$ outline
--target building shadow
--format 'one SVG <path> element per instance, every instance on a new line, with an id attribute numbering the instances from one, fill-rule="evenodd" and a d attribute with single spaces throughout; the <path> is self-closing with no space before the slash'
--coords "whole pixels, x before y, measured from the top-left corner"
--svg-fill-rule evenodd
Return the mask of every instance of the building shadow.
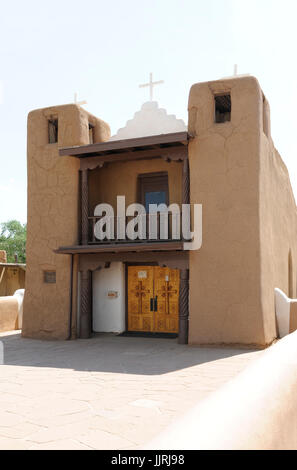
<path id="1" fill-rule="evenodd" d="M 121 373 L 135 375 L 160 375 L 197 366 L 238 356 L 239 360 L 243 359 L 242 355 L 249 355 L 256 350 L 184 346 L 179 345 L 177 339 L 168 339 L 135 337 L 126 337 L 109 334 L 96 334 L 93 338 L 86 340 L 64 341 L 55 341 L 35 340 L 22 338 L 20 333 L 10 334 L 0 336 L 4 346 L 4 365 L 31 367 L 69 369 L 84 371 L 111 373 Z"/>

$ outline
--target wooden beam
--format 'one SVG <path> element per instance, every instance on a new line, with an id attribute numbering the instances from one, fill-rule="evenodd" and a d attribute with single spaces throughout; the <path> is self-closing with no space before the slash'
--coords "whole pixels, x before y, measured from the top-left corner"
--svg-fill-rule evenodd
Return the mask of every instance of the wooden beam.
<path id="1" fill-rule="evenodd" d="M 189 168 L 189 164 L 188 157 L 184 159 L 183 164 L 182 186 L 182 203 L 185 204 L 190 204 L 190 181 Z"/>
<path id="2" fill-rule="evenodd" d="M 123 161 L 146 160 L 162 158 L 168 160 L 180 161 L 184 160 L 187 156 L 187 147 L 181 146 L 177 147 L 161 148 L 149 150 L 135 151 L 131 151 L 114 154 L 108 154 L 89 157 L 85 157 L 80 159 L 80 169 L 83 170 L 88 169 L 92 170 L 99 166 L 103 166 L 105 162 L 106 163 L 114 163 Z"/>
<path id="3" fill-rule="evenodd" d="M 82 238 L 82 244 L 85 245 L 88 243 L 89 227 L 89 222 L 88 218 L 89 214 L 88 199 L 88 171 L 89 170 L 86 169 L 82 170 L 81 185 L 81 224 L 82 230 L 81 228 Z"/>
<path id="4" fill-rule="evenodd" d="M 4 267 L 3 266 L 0 278 L 0 285 L 1 283 L 3 278 L 6 268 Z"/>
<path id="5" fill-rule="evenodd" d="M 141 242 L 137 243 L 124 243 L 118 244 L 114 243 L 98 245 L 93 245 L 61 247 L 53 252 L 60 254 L 73 254 L 77 253 L 81 254 L 88 253 L 102 253 L 107 252 L 111 253 L 128 252 L 151 252 L 174 251 L 183 251 L 184 242 L 155 242 L 151 243 L 147 242 Z"/>
<path id="6" fill-rule="evenodd" d="M 188 144 L 188 132 L 177 132 L 179 133 L 164 134 L 153 136 L 132 139 L 128 139 L 116 141 L 109 141 L 101 143 L 87 145 L 83 146 L 71 147 L 63 148 L 59 150 L 59 156 L 77 156 L 81 157 L 92 154 L 95 155 L 101 152 L 121 150 L 124 149 L 137 149 L 138 147 L 142 147 L 158 145 L 165 144 Z"/>

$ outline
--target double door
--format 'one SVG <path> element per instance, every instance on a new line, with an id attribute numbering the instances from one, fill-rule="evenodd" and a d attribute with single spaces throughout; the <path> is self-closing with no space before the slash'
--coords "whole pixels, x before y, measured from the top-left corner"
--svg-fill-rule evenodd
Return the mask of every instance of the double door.
<path id="1" fill-rule="evenodd" d="M 128 330 L 131 331 L 163 333 L 178 333 L 179 313 L 179 287 L 180 279 L 179 270 L 172 269 L 155 266 L 128 266 Z"/>

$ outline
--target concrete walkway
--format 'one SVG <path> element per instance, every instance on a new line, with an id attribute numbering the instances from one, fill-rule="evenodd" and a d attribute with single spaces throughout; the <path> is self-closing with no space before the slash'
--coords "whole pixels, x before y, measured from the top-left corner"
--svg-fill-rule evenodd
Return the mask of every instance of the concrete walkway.
<path id="1" fill-rule="evenodd" d="M 112 335 L 99 335 L 89 340 L 80 340 L 68 342 L 51 342 L 23 339 L 18 332 L 0 334 L 0 339 L 4 344 L 4 365 L 0 365 L 0 449 L 132 449 L 143 446 L 184 412 L 234 376 L 262 352 L 230 349 L 218 349 L 198 348 L 178 345 L 177 340 L 117 337 Z"/>

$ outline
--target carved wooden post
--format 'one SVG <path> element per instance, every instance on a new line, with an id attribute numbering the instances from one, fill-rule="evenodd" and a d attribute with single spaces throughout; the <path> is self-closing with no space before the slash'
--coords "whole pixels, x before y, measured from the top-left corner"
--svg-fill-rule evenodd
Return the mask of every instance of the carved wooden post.
<path id="1" fill-rule="evenodd" d="M 88 217 L 89 216 L 88 209 L 88 170 L 83 168 L 82 172 L 81 183 L 81 212 L 82 234 L 82 245 L 87 245 L 88 243 L 89 224 Z"/>
<path id="2" fill-rule="evenodd" d="M 90 338 L 92 329 L 92 300 L 91 271 L 81 271 L 81 281 L 80 304 L 80 338 L 85 339 Z"/>
<path id="3" fill-rule="evenodd" d="M 182 203 L 185 204 L 190 204 L 190 185 L 189 166 L 189 161 L 187 156 L 185 157 L 183 161 L 183 170 L 182 189 Z"/>
<path id="4" fill-rule="evenodd" d="M 188 344 L 188 332 L 189 310 L 189 269 L 182 269 L 180 272 L 180 284 L 179 307 L 179 341 L 178 339 L 179 344 Z"/>
<path id="5" fill-rule="evenodd" d="M 181 269 L 180 272 L 180 285 L 179 308 L 179 344 L 188 344 L 188 332 L 189 328 L 188 324 L 189 320 L 189 269 Z M 189 164 L 188 155 L 183 162 L 183 168 L 182 191 L 182 204 L 190 204 L 190 185 Z"/>

